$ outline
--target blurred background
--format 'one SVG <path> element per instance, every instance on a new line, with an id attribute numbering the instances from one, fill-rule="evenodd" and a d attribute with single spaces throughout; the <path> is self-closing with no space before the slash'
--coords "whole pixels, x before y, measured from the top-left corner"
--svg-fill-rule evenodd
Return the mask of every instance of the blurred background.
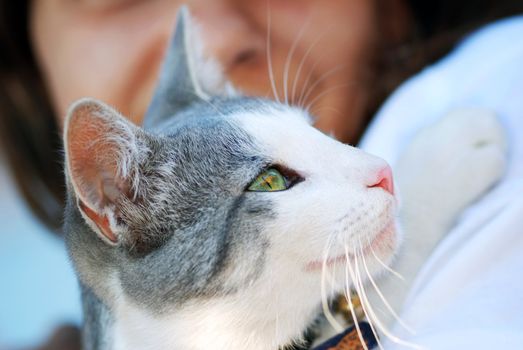
<path id="1" fill-rule="evenodd" d="M 305 61 L 305 72 L 316 69 L 310 84 L 298 87 L 303 91 L 311 90 L 309 101 L 317 101 L 317 127 L 348 143 L 356 144 L 375 112 L 391 92 L 406 79 L 447 54 L 469 33 L 490 22 L 523 13 L 522 0 L 386 0 L 192 0 L 188 1 L 154 0 L 44 0 L 22 1 L 0 0 L 0 143 L 0 205 L 0 350 L 40 349 L 61 325 L 79 326 L 81 322 L 80 298 L 76 279 L 59 233 L 64 192 L 60 130 L 61 118 L 72 100 L 85 96 L 97 97 L 115 106 L 137 123 L 146 107 L 154 85 L 156 74 L 179 4 L 188 2 L 202 24 L 202 30 L 209 39 L 211 53 L 223 63 L 228 62 L 227 77 L 249 94 L 267 96 L 271 91 L 266 64 L 267 6 L 270 2 L 272 14 L 272 54 L 277 86 L 281 87 L 289 51 L 305 26 L 306 11 L 311 24 L 300 39 L 295 60 L 291 64 L 289 82 L 294 80 L 298 64 L 315 42 L 320 42 Z M 57 337 L 71 337 L 72 343 L 77 342 L 78 332 L 64 327 Z M 28 14 L 32 4 L 41 18 L 30 28 Z M 320 37 L 328 26 L 339 36 Z M 38 45 L 29 42 L 30 31 Z M 346 65 L 340 70 L 337 66 L 339 60 Z M 33 50 L 39 55 L 38 68 Z M 377 22 L 365 25 L 367 18 Z M 337 87 L 335 100 L 331 89 Z"/>
<path id="2" fill-rule="evenodd" d="M 0 349 L 23 349 L 36 347 L 48 338 L 58 325 L 67 324 L 79 325 L 81 318 L 79 292 L 76 279 L 66 253 L 63 241 L 57 236 L 49 232 L 47 228 L 34 217 L 22 198 L 6 169 L 3 157 L 0 158 Z"/>

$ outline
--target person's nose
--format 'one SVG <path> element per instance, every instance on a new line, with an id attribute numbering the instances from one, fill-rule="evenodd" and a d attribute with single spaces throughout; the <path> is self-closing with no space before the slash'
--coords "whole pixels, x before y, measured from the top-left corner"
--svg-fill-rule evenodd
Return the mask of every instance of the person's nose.
<path id="1" fill-rule="evenodd" d="M 265 49 L 265 38 L 258 28 L 253 24 L 248 16 L 235 6 L 233 2 L 215 0 L 210 1 L 195 1 L 190 4 L 190 10 L 199 29 L 204 45 L 204 53 L 218 60 L 225 72 L 228 72 L 237 66 L 245 63 L 249 63 L 264 57 Z"/>

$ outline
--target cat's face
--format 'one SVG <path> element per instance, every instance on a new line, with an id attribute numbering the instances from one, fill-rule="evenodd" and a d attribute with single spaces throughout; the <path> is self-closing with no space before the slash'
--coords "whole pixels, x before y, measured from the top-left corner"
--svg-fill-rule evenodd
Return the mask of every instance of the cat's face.
<path id="1" fill-rule="evenodd" d="M 284 192 L 252 194 L 271 201 L 276 217 L 266 223 L 266 231 L 271 233 L 271 263 L 277 271 L 289 265 L 295 274 L 304 273 L 311 275 L 313 281 L 325 263 L 332 269 L 337 263 L 343 265 L 347 257 L 364 255 L 370 272 L 378 270 L 373 253 L 381 259 L 388 262 L 397 244 L 394 225 L 396 201 L 393 193 L 392 180 L 387 164 L 380 159 L 329 138 L 304 122 L 303 114 L 296 110 L 286 109 L 269 114 L 259 113 L 252 115 L 245 114 L 234 117 L 264 151 L 274 164 L 280 164 L 298 173 L 304 181 Z M 345 274 L 344 268 L 337 269 Z"/>
<path id="2" fill-rule="evenodd" d="M 171 313 L 198 302 L 231 297 L 265 303 L 269 309 L 282 307 L 272 297 L 279 295 L 282 301 L 293 297 L 308 314 L 321 301 L 322 278 L 332 274 L 335 282 L 328 285 L 328 295 L 354 283 L 345 279 L 347 258 L 354 270 L 357 259 L 362 277 L 381 269 L 379 261 L 388 262 L 396 250 L 397 238 L 394 221 L 395 203 L 390 175 L 384 161 L 336 141 L 313 128 L 307 122 L 304 112 L 268 101 L 245 99 L 217 100 L 210 105 L 204 103 L 151 131 L 145 131 L 134 126 L 109 107 L 92 100 L 79 101 L 72 109 L 66 123 L 66 155 L 71 195 L 69 203 L 68 244 L 82 280 L 110 304 L 123 296 L 142 308 L 156 314 Z M 257 177 L 270 169 L 276 169 L 281 178 L 270 179 L 275 192 Z"/>

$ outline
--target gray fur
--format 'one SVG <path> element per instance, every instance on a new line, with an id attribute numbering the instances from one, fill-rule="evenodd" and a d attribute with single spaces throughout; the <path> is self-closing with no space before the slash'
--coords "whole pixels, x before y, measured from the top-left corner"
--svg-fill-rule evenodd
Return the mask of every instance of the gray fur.
<path id="1" fill-rule="evenodd" d="M 82 282 L 87 286 L 86 323 L 87 349 L 103 349 L 99 341 L 95 341 L 112 320 L 101 313 L 107 306 L 97 305 L 98 299 L 108 305 L 112 302 L 111 279 L 117 276 L 126 296 L 151 312 L 158 313 L 170 312 L 186 303 L 205 298 L 233 293 L 255 280 L 263 268 L 264 254 L 268 239 L 261 234 L 264 223 L 276 214 L 271 210 L 272 202 L 258 194 L 244 191 L 250 183 L 270 162 L 247 134 L 227 119 L 227 115 L 241 110 L 259 112 L 264 102 L 239 99 L 214 101 L 215 105 L 198 104 L 151 132 L 141 132 L 137 137 L 147 145 L 148 155 L 138 167 L 140 180 L 136 195 L 121 197 L 115 204 L 119 212 L 119 224 L 125 227 L 127 233 L 120 245 L 112 247 L 95 235 L 78 212 L 76 195 L 70 192 L 66 213 L 65 228 L 68 247 Z M 242 264 L 243 276 L 231 275 L 235 264 Z M 214 108 L 218 108 L 222 114 L 217 115 Z"/>
<path id="2" fill-rule="evenodd" d="M 104 349 L 109 347 L 111 339 L 109 339 L 111 333 L 109 327 L 114 321 L 108 309 L 92 291 L 90 288 L 82 285 L 81 287 L 82 295 L 82 301 L 84 313 L 84 324 L 82 348 L 85 349 Z"/>
<path id="3" fill-rule="evenodd" d="M 144 127 L 147 128 L 159 124 L 163 121 L 170 118 L 180 110 L 187 107 L 196 101 L 208 96 L 204 93 L 195 76 L 195 72 L 191 71 L 191 64 L 194 64 L 194 54 L 191 55 L 192 49 L 189 37 L 190 33 L 189 22 L 190 20 L 187 7 L 182 5 L 178 13 L 175 33 L 163 63 L 158 80 L 157 87 L 151 103 L 144 119 Z"/>
<path id="4" fill-rule="evenodd" d="M 139 164 L 141 184 L 135 199 L 123 198 L 119 204 L 121 222 L 129 229 L 123 246 L 116 249 L 109 247 L 94 235 L 81 232 L 89 230 L 77 212 L 75 201 L 71 197 L 66 218 L 66 229 L 70 234 L 69 244 L 71 249 L 84 255 L 85 245 L 89 246 L 88 254 L 82 260 L 87 265 L 96 266 L 96 270 L 116 268 L 126 290 L 141 303 L 155 304 L 151 295 L 158 293 L 163 308 L 168 293 L 183 299 L 190 293 L 206 294 L 211 277 L 218 275 L 228 257 L 228 246 L 246 241 L 258 252 L 263 243 L 256 236 L 256 217 L 261 216 L 259 221 L 266 220 L 270 212 L 270 205 L 268 201 L 253 200 L 254 194 L 243 192 L 246 187 L 268 162 L 246 134 L 223 117 L 203 114 L 212 110 L 204 106 L 196 112 L 186 112 L 179 117 L 184 120 L 162 128 L 162 136 L 144 133 L 151 154 L 143 164 Z M 243 221 L 251 223 L 246 227 Z M 233 243 L 227 240 L 239 239 Z"/>
<path id="5" fill-rule="evenodd" d="M 133 221 L 133 237 L 147 237 L 147 244 L 139 243 L 130 254 L 125 269 L 120 269 L 120 276 L 125 290 L 136 300 L 157 310 L 164 309 L 169 302 L 178 303 L 194 297 L 216 293 L 223 288 L 224 276 L 217 280 L 228 261 L 234 263 L 229 256 L 231 244 L 238 244 L 253 250 L 253 254 L 262 251 L 264 239 L 258 236 L 259 229 L 253 224 L 248 230 L 233 224 L 244 222 L 262 222 L 265 214 L 270 212 L 270 203 L 261 203 L 243 191 L 266 163 L 249 139 L 227 122 L 215 117 L 191 119 L 168 134 L 167 138 L 151 161 L 150 174 L 153 180 L 147 194 L 138 199 L 144 201 L 138 217 L 133 209 L 123 213 L 124 220 Z M 160 164 L 162 171 L 153 171 Z"/>

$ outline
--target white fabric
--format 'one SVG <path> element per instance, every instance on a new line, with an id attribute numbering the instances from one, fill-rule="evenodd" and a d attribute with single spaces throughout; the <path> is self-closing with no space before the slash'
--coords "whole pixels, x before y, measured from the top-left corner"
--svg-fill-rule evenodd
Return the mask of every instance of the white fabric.
<path id="1" fill-rule="evenodd" d="M 523 15 L 494 23 L 471 35 L 447 57 L 408 81 L 394 93 L 381 110 L 366 134 L 360 146 L 367 151 L 381 156 L 393 164 L 405 146 L 419 129 L 432 123 L 452 109 L 460 107 L 486 107 L 495 111 L 506 129 L 509 140 L 509 160 L 506 175 L 497 186 L 463 213 L 459 221 L 435 250 L 417 277 L 402 313 L 402 318 L 416 330 L 416 335 L 411 335 L 398 326 L 395 330 L 401 338 L 432 349 L 523 349 L 523 111 Z M 390 342 L 386 342 L 386 349 L 405 348 Z"/>

